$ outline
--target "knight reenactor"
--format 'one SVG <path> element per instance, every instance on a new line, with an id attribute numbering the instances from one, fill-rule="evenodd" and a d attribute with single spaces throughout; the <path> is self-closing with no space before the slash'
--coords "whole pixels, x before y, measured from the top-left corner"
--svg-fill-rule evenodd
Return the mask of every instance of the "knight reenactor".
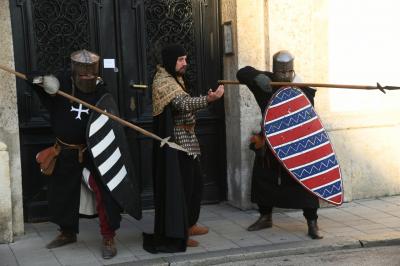
<path id="1" fill-rule="evenodd" d="M 132 189 L 129 197 L 138 202 L 127 213 L 139 218 L 141 214 L 138 189 L 136 185 L 129 154 L 124 143 L 125 136 L 122 129 L 106 119 L 98 119 L 100 115 L 77 103 L 71 101 L 57 94 L 61 82 L 63 90 L 90 104 L 100 106 L 110 112 L 116 109 L 112 97 L 99 77 L 99 55 L 86 50 L 80 50 L 71 54 L 71 74 L 64 76 L 56 77 L 52 75 L 36 75 L 36 73 L 28 75 L 28 79 L 39 97 L 42 103 L 49 112 L 51 126 L 56 139 L 53 146 L 38 154 L 37 159 L 44 174 L 50 175 L 48 187 L 48 199 L 50 220 L 59 226 L 60 234 L 45 247 L 52 249 L 76 242 L 79 231 L 79 215 L 82 175 L 92 191 L 96 201 L 95 205 L 100 224 L 100 232 L 103 238 L 102 247 L 102 256 L 106 259 L 114 257 L 117 252 L 114 240 L 116 230 L 120 227 L 122 209 L 130 209 L 116 195 L 124 189 Z M 103 145 L 93 146 L 99 143 Z M 124 188 L 120 188 L 122 183 Z"/>
<path id="2" fill-rule="evenodd" d="M 266 144 L 264 134 L 261 130 L 251 137 L 250 143 L 250 147 L 256 154 L 253 168 L 251 196 L 251 200 L 258 205 L 260 216 L 257 221 L 248 227 L 247 231 L 254 231 L 272 227 L 272 215 L 273 207 L 296 209 L 302 209 L 308 225 L 308 235 L 313 239 L 322 239 L 317 223 L 318 216 L 317 211 L 319 207 L 319 201 L 317 197 L 306 190 L 290 176 L 288 172 L 281 164 Z M 237 73 L 237 78 L 241 83 L 246 84 L 254 96 L 262 112 L 266 109 L 269 100 L 279 88 L 272 88 L 270 85 L 271 80 L 275 82 L 296 82 L 298 78 L 295 73 L 294 68 L 294 58 L 288 51 L 282 50 L 273 55 L 273 72 L 261 71 L 249 66 L 240 69 Z M 314 103 L 315 90 L 309 87 L 301 88 L 312 104 Z"/>

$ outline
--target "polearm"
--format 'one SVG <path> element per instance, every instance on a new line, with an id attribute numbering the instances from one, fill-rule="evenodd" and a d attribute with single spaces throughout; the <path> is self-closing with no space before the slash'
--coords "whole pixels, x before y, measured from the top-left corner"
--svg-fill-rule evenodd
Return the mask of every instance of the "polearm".
<path id="1" fill-rule="evenodd" d="M 316 83 L 306 83 L 284 82 L 270 82 L 271 87 L 272 86 L 287 86 L 308 87 L 323 87 L 334 88 L 355 89 L 370 90 L 374 90 L 378 89 L 384 93 L 386 93 L 385 90 L 396 90 L 400 89 L 400 87 L 392 86 L 381 86 L 378 82 L 376 86 L 358 85 L 338 84 Z M 241 84 L 239 81 L 235 80 L 218 80 L 218 84 Z"/>
<path id="2" fill-rule="evenodd" d="M 105 115 L 113 120 L 118 122 L 121 124 L 141 133 L 146 136 L 150 137 L 157 140 L 161 142 L 161 147 L 166 144 L 170 147 L 179 150 L 183 151 L 187 153 L 188 151 L 179 145 L 175 143 L 168 141 L 170 137 L 162 138 L 153 133 L 150 132 L 123 119 L 119 117 L 109 113 L 99 108 L 79 99 L 60 90 L 55 93 L 70 100 L 78 103 L 101 114 Z M 4 66 L 0 65 L 0 69 L 1 69 L 18 77 L 25 80 L 28 80 L 26 75 Z"/>

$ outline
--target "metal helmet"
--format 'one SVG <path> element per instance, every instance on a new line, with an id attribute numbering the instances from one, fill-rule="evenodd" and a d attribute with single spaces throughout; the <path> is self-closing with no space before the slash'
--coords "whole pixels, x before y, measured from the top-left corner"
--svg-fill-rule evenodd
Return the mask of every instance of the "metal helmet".
<path id="1" fill-rule="evenodd" d="M 295 75 L 294 68 L 294 58 L 289 52 L 285 50 L 281 50 L 273 55 L 273 77 L 274 81 L 281 82 L 289 82 L 293 81 Z"/>
<path id="2" fill-rule="evenodd" d="M 76 51 L 71 54 L 71 64 L 72 78 L 75 86 L 81 91 L 85 93 L 93 92 L 96 88 L 96 84 L 98 76 L 99 70 L 99 62 L 100 56 L 84 49 Z"/>

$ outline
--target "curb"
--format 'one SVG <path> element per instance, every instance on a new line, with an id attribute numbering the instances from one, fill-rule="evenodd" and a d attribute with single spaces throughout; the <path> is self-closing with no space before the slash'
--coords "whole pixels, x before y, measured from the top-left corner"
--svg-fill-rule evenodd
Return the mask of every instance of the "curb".
<path id="1" fill-rule="evenodd" d="M 339 238 L 317 240 L 309 240 L 298 242 L 294 242 L 279 244 L 257 246 L 217 251 L 192 254 L 178 255 L 138 261 L 113 264 L 115 266 L 134 266 L 138 265 L 153 266 L 180 266 L 187 265 L 194 266 L 213 265 L 232 262 L 245 261 L 272 257 L 276 257 L 292 255 L 296 255 L 329 251 L 363 248 L 370 248 L 374 247 L 400 245 L 400 231 L 399 234 L 391 235 L 372 235 L 362 239 L 346 238 L 343 237 Z"/>

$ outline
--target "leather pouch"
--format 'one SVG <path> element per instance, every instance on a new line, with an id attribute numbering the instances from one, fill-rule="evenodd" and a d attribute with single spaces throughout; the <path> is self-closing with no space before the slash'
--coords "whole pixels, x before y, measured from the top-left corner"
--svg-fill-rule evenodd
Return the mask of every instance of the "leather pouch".
<path id="1" fill-rule="evenodd" d="M 54 146 L 49 147 L 41 151 L 36 155 L 36 159 L 37 163 L 39 163 L 41 171 L 44 175 L 51 175 L 53 172 L 57 158 L 58 155 L 60 151 L 60 147 L 58 145 L 54 145 Z"/>

